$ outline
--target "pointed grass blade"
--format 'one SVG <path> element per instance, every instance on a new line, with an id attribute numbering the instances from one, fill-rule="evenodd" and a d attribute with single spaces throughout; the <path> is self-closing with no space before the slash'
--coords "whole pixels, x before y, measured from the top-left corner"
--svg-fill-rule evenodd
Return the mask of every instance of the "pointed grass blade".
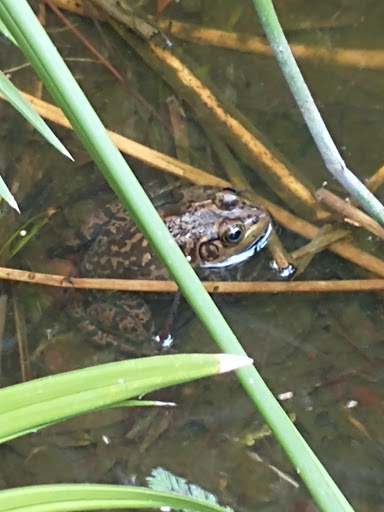
<path id="1" fill-rule="evenodd" d="M 250 363 L 251 359 L 241 356 L 230 356 L 226 354 L 211 355 L 207 354 L 190 354 L 186 355 L 169 355 L 150 357 L 106 364 L 47 377 L 16 385 L 0 390 L 0 443 L 26 433 L 74 416 L 80 414 L 122 404 L 130 398 L 139 396 L 161 388 L 228 371 Z M 227 364 L 232 360 L 232 365 Z"/>

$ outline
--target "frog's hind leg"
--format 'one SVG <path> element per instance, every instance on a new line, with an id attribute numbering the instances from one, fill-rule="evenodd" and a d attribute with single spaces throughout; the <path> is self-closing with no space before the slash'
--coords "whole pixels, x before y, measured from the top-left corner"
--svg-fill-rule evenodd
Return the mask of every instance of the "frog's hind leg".
<path id="1" fill-rule="evenodd" d="M 110 294 L 106 293 L 97 295 L 97 300 L 90 299 L 74 304 L 71 308 L 71 314 L 74 318 L 83 336 L 90 342 L 101 347 L 114 346 L 119 350 L 133 356 L 147 355 L 156 352 L 156 345 L 153 339 L 154 328 L 152 316 L 149 306 L 142 298 L 132 294 L 116 293 Z"/>

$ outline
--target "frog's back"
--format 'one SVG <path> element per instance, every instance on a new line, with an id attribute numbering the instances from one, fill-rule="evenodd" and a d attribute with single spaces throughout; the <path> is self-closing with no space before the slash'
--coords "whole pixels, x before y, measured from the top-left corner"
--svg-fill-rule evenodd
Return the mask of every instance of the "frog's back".
<path id="1" fill-rule="evenodd" d="M 123 205 L 117 201 L 108 205 L 99 213 L 100 217 L 92 224 L 92 233 L 86 232 L 85 236 L 91 239 L 89 247 L 80 266 L 80 274 L 84 277 L 91 277 L 131 279 L 139 278 L 144 279 L 168 279 L 168 273 L 153 253 L 149 244 L 129 215 Z"/>

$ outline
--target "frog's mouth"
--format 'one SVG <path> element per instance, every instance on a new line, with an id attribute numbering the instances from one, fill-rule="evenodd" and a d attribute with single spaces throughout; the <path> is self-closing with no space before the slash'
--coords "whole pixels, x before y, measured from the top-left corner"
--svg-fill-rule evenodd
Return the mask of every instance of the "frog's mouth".
<path id="1" fill-rule="evenodd" d="M 272 229 L 272 224 L 268 222 L 267 228 L 261 236 L 250 246 L 254 248 L 254 252 L 258 252 L 259 251 L 267 245 Z"/>

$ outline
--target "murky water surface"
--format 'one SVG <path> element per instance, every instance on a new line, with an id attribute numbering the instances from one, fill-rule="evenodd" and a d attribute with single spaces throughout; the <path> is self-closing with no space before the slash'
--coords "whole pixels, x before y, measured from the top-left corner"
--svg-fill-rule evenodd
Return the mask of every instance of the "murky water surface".
<path id="1" fill-rule="evenodd" d="M 154 467 L 162 466 L 217 494 L 220 501 L 238 510 L 292 511 L 317 510 L 275 439 L 261 435 L 265 426 L 234 376 L 226 376 L 162 391 L 155 397 L 180 404 L 176 410 L 119 409 L 81 417 L 1 446 L 0 488 L 52 482 L 82 482 L 141 483 Z M 286 411 L 296 415 L 296 425 L 358 511 L 384 510 L 383 477 L 384 466 L 383 395 L 383 307 L 378 294 L 259 295 L 217 299 L 218 304 L 273 392 L 279 396 Z M 51 206 L 62 208 L 44 229 L 8 264 L 12 267 L 63 274 L 70 273 L 70 267 L 49 258 L 47 249 L 61 241 L 69 216 L 75 225 L 83 216 L 82 208 L 72 204 L 81 198 L 98 202 L 104 181 L 71 132 L 55 129 L 77 160 L 72 165 L 41 140 L 7 105 L 0 103 L 0 169 L 23 206 L 22 220 L 5 206 L 2 210 L 1 239 L 6 240 L 25 220 Z M 175 154 L 167 100 L 174 92 L 105 25 L 69 14 L 70 20 L 119 71 L 127 83 L 121 84 L 48 12 L 47 27 L 56 44 L 108 128 L 165 153 Z M 273 58 L 173 40 L 174 46 L 202 80 L 214 85 L 221 99 L 239 109 L 292 163 L 298 175 L 317 188 L 329 178 Z M 349 166 L 365 180 L 383 164 L 382 66 L 372 70 L 359 64 L 328 64 L 314 55 L 299 62 L 321 112 Z M 73 332 L 64 310 L 71 296 L 57 290 L 3 282 L 2 293 L 8 300 L 2 355 L 2 385 L 13 384 L 21 379 L 16 340 L 15 306 L 20 307 L 24 315 L 33 377 L 106 361 L 118 355 L 89 345 Z M 380 0 L 306 2 L 292 0 L 274 2 L 291 43 L 333 51 L 340 49 L 384 50 L 382 24 L 384 5 Z M 226 30 L 262 34 L 250 2 L 184 2 L 170 4 L 163 16 Z M 224 177 L 210 143 L 199 124 L 199 113 L 186 108 L 190 163 Z M 175 350 L 190 352 L 216 352 L 213 342 L 185 304 L 177 321 Z M 316 256 L 302 278 L 337 279 L 363 276 L 357 268 L 325 252 Z M 36 92 L 33 74 L 18 51 L 2 40 L 0 45 L 1 65 L 21 89 Z M 161 173 L 129 158 L 136 175 L 145 183 L 158 179 Z M 266 196 L 275 196 L 243 165 L 251 182 Z M 304 243 L 290 233 L 280 232 L 289 250 Z M 382 244 L 362 233 L 366 247 L 382 254 Z M 256 257 L 255 264 L 267 272 L 268 262 L 265 254 Z"/>

